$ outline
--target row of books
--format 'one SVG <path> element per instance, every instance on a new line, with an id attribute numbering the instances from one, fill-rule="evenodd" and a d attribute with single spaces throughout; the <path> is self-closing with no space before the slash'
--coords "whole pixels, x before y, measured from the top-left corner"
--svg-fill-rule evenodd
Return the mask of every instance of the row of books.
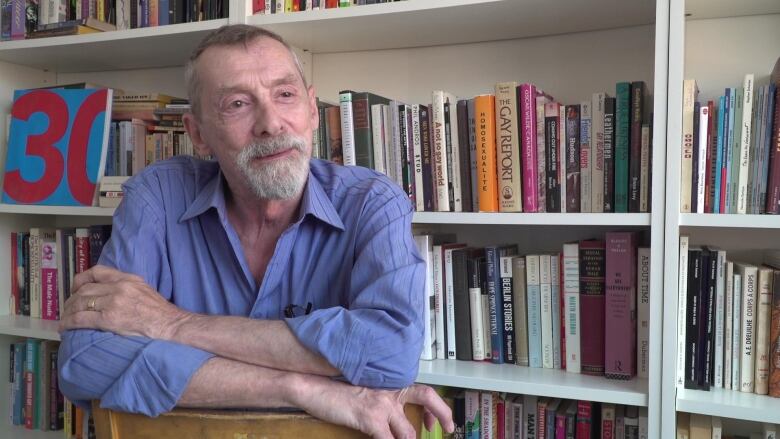
<path id="1" fill-rule="evenodd" d="M 11 313 L 50 320 L 59 320 L 62 306 L 70 295 L 70 286 L 75 275 L 96 264 L 104 245 L 110 239 L 111 225 L 93 225 L 85 228 L 64 228 L 60 229 L 40 228 L 32 228 L 27 232 L 11 232 L 10 240 L 11 280 Z"/>
<path id="2" fill-rule="evenodd" d="M 766 265 L 730 261 L 725 250 L 707 247 L 691 246 L 687 236 L 681 236 L 679 268 L 678 376 L 677 384 L 687 388 L 708 390 L 712 387 L 730 389 L 737 391 L 780 397 L 780 371 L 777 360 L 780 353 L 780 251 L 766 251 L 764 259 Z"/>
<path id="3" fill-rule="evenodd" d="M 10 424 L 22 426 L 28 429 L 37 429 L 45 431 L 63 429 L 65 406 L 64 399 L 58 388 L 58 370 L 57 366 L 58 342 L 49 340 L 28 339 L 10 344 L 9 382 L 10 394 Z"/>
<path id="4" fill-rule="evenodd" d="M 648 212 L 650 204 L 651 123 L 644 82 L 618 82 L 614 98 L 598 92 L 581 103 L 563 105 L 534 85 L 506 82 L 495 84 L 495 93 L 462 100 L 442 90 L 432 92 L 431 105 L 407 104 L 367 92 L 341 91 L 338 106 L 320 102 L 320 125 L 316 138 L 315 155 L 347 165 L 365 166 L 386 174 L 407 192 L 418 211 L 543 212 Z"/>
<path id="5" fill-rule="evenodd" d="M 726 88 L 724 94 L 711 100 L 699 102 L 696 80 L 685 80 L 683 88 L 683 129 L 681 181 L 681 212 L 693 213 L 780 214 L 780 106 L 780 58 L 771 83 L 757 86 L 754 74 L 746 74 L 742 87 Z"/>
<path id="6" fill-rule="evenodd" d="M 85 0 L 78 1 L 64 0 L 45 1 L 21 0 L 3 0 L 0 4 L 0 23 L 3 30 L 0 36 L 3 40 L 12 40 L 87 33 L 150 27 L 223 18 L 227 18 L 229 1 L 225 0 Z"/>
<path id="7" fill-rule="evenodd" d="M 563 438 L 586 439 L 607 438 L 611 439 L 648 438 L 647 408 L 612 404 L 523 395 L 441 388 L 445 401 L 451 405 L 456 429 L 454 437 L 461 437 L 467 439 L 552 439 Z M 438 425 L 434 431 L 428 433 L 424 428 L 422 438 L 438 439 L 442 438 L 441 429 Z"/>
<path id="8" fill-rule="evenodd" d="M 402 0 L 252 0 L 253 14 L 278 14 L 325 9 L 339 8 L 362 5 L 385 3 Z"/>
<path id="9" fill-rule="evenodd" d="M 425 340 L 421 360 L 441 359 L 487 361 L 540 368 L 551 368 L 618 379 L 629 379 L 636 375 L 647 377 L 649 340 L 650 260 L 649 248 L 639 248 L 639 235 L 634 232 L 608 232 L 604 240 L 589 240 L 564 244 L 561 253 L 518 256 L 517 245 L 493 246 L 478 249 L 455 241 L 454 235 L 416 235 L 415 241 L 426 264 L 428 279 L 426 290 L 429 305 L 424 318 L 426 325 Z"/>
<path id="10" fill-rule="evenodd" d="M 767 423 L 761 423 L 756 432 L 748 433 L 742 430 L 738 435 L 724 434 L 724 425 L 723 421 L 720 417 L 695 414 L 684 412 L 677 412 L 676 435 L 677 439 L 777 439 L 778 425 Z"/>

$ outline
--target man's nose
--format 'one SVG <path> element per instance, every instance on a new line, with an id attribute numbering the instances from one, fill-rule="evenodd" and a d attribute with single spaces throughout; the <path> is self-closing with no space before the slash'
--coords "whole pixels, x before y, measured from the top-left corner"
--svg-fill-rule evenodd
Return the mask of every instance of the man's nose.
<path id="1" fill-rule="evenodd" d="M 253 130 L 253 134 L 258 138 L 270 136 L 274 136 L 284 133 L 284 128 L 283 119 L 275 106 L 268 104 L 262 104 L 257 106 L 257 108 Z"/>

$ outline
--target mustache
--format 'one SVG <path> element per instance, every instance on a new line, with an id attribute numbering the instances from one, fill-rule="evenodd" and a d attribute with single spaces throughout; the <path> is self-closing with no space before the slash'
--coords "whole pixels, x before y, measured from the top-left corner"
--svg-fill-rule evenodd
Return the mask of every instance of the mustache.
<path id="1" fill-rule="evenodd" d="M 287 134 L 281 135 L 266 139 L 257 140 L 246 146 L 240 154 L 244 160 L 250 160 L 254 158 L 260 158 L 275 154 L 291 148 L 303 152 L 305 148 L 305 142 L 299 137 Z"/>

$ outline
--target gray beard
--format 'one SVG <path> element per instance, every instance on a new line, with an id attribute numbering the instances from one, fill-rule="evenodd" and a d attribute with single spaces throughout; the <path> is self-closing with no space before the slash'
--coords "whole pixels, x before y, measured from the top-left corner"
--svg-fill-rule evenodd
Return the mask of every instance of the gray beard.
<path id="1" fill-rule="evenodd" d="M 259 140 L 245 147 L 236 158 L 236 165 L 257 197 L 262 199 L 279 200 L 289 199 L 297 195 L 302 189 L 306 182 L 309 171 L 309 158 L 305 151 L 305 144 L 302 139 L 288 134 L 284 134 L 276 137 L 264 140 Z M 261 165 L 252 164 L 253 159 L 262 157 L 277 153 L 291 147 L 299 153 Z"/>

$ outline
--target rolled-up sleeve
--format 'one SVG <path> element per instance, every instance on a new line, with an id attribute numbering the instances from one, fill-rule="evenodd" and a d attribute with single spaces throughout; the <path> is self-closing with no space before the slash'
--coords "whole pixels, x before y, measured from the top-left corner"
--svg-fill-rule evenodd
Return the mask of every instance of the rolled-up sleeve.
<path id="1" fill-rule="evenodd" d="M 182 395 L 192 376 L 213 354 L 181 344 L 140 337 L 126 337 L 94 330 L 71 330 L 63 333 L 59 354 L 59 376 L 60 388 L 66 397 L 83 407 L 94 399 L 100 399 L 102 407 L 123 411 L 155 416 L 172 409 Z M 156 200 L 142 184 L 125 186 L 125 197 L 114 216 L 112 235 L 102 252 L 98 263 L 138 275 L 169 299 L 171 289 L 170 270 L 164 238 L 164 223 Z"/>
<path id="2" fill-rule="evenodd" d="M 422 317 L 425 291 L 425 266 L 417 251 L 411 232 L 412 207 L 403 193 L 393 192 L 388 196 L 378 196 L 366 205 L 365 218 L 356 235 L 354 260 L 350 281 L 348 306 L 317 310 L 308 315 L 287 319 L 288 326 L 305 346 L 326 358 L 352 384 L 378 388 L 400 388 L 412 384 L 417 376 L 418 362 L 422 348 L 424 326 Z"/>

